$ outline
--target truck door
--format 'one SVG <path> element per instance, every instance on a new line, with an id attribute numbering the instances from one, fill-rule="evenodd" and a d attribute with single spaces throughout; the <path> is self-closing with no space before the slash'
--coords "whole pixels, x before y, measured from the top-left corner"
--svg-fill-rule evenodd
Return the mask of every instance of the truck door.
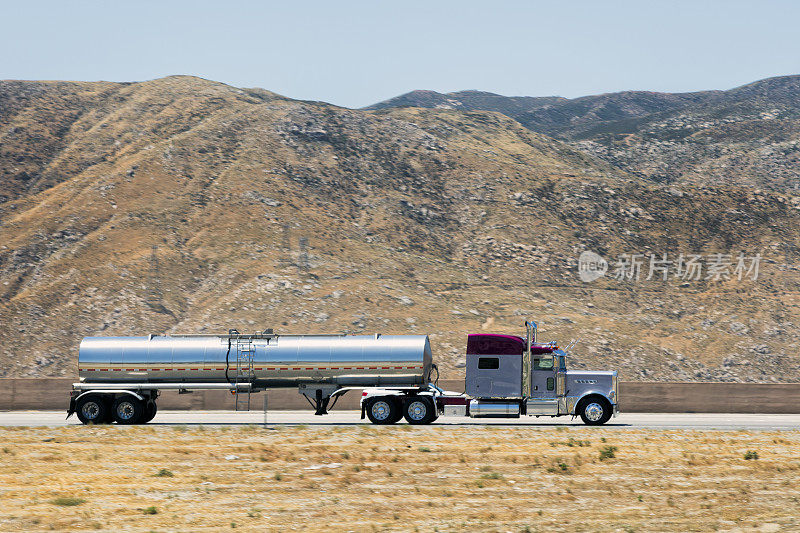
<path id="1" fill-rule="evenodd" d="M 554 366 L 554 360 L 552 356 L 542 356 L 533 359 L 531 375 L 531 398 L 550 399 L 556 398 L 556 374 Z"/>

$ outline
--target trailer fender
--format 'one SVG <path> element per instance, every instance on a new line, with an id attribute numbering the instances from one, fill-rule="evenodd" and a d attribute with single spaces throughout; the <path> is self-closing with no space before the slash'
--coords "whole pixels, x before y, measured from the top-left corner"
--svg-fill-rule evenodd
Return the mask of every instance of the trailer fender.
<path id="1" fill-rule="evenodd" d="M 144 401 L 145 398 L 139 394 L 129 390 L 119 389 L 121 390 L 89 390 L 84 392 L 71 400 L 71 409 L 81 397 L 91 394 L 127 394 L 132 396 L 141 401 Z"/>
<path id="2" fill-rule="evenodd" d="M 77 395 L 73 394 L 71 395 L 69 407 L 68 407 L 66 419 L 68 419 L 74 414 L 78 399 L 86 395 L 91 394 L 127 394 L 133 396 L 139 400 L 144 402 L 144 397 L 132 391 L 120 389 L 121 390 L 89 390 Z"/>

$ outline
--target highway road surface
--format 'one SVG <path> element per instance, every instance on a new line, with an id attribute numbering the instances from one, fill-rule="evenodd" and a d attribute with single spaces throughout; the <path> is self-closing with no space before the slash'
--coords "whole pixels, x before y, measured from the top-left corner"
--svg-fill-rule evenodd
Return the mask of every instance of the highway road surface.
<path id="1" fill-rule="evenodd" d="M 604 426 L 608 428 L 629 429 L 643 429 L 750 430 L 800 430 L 800 414 L 672 414 L 650 413 L 622 413 Z M 264 423 L 264 411 L 237 412 L 229 411 L 160 411 L 149 425 L 163 427 L 186 425 L 239 426 Z M 369 423 L 360 419 L 360 413 L 356 411 L 336 411 L 324 416 L 315 416 L 311 411 L 269 411 L 267 415 L 267 425 L 355 425 Z M 517 419 L 473 419 L 466 417 L 440 417 L 433 424 L 437 426 L 454 427 L 469 425 L 499 425 L 537 427 L 543 428 L 562 425 L 583 427 L 579 418 L 563 417 L 556 418 L 527 416 Z M 81 424 L 74 415 L 66 420 L 64 411 L 0 411 L 0 426 L 46 426 L 50 427 Z"/>

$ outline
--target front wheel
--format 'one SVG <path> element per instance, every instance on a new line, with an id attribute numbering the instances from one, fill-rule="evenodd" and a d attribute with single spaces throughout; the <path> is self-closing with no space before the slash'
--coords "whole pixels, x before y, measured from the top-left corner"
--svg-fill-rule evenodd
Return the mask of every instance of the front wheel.
<path id="1" fill-rule="evenodd" d="M 386 425 L 396 423 L 399 419 L 398 415 L 399 409 L 397 403 L 394 399 L 387 397 L 378 397 L 369 400 L 366 406 L 366 414 L 370 421 L 374 424 Z"/>
<path id="2" fill-rule="evenodd" d="M 583 421 L 586 425 L 601 425 L 606 423 L 612 416 L 612 406 L 605 398 L 595 396 L 582 400 L 579 405 L 577 411 Z"/>
<path id="3" fill-rule="evenodd" d="M 437 417 L 433 402 L 429 397 L 417 396 L 409 399 L 406 403 L 404 409 L 404 417 L 409 424 L 419 425 L 432 423 Z"/>

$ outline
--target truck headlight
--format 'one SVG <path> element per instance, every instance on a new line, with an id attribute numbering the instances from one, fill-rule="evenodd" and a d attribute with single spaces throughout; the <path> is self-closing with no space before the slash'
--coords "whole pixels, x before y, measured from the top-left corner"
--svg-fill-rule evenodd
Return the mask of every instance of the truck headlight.
<path id="1" fill-rule="evenodd" d="M 612 376 L 612 389 L 611 396 L 612 394 L 612 398 L 616 403 L 618 400 L 618 379 L 616 373 Z"/>

